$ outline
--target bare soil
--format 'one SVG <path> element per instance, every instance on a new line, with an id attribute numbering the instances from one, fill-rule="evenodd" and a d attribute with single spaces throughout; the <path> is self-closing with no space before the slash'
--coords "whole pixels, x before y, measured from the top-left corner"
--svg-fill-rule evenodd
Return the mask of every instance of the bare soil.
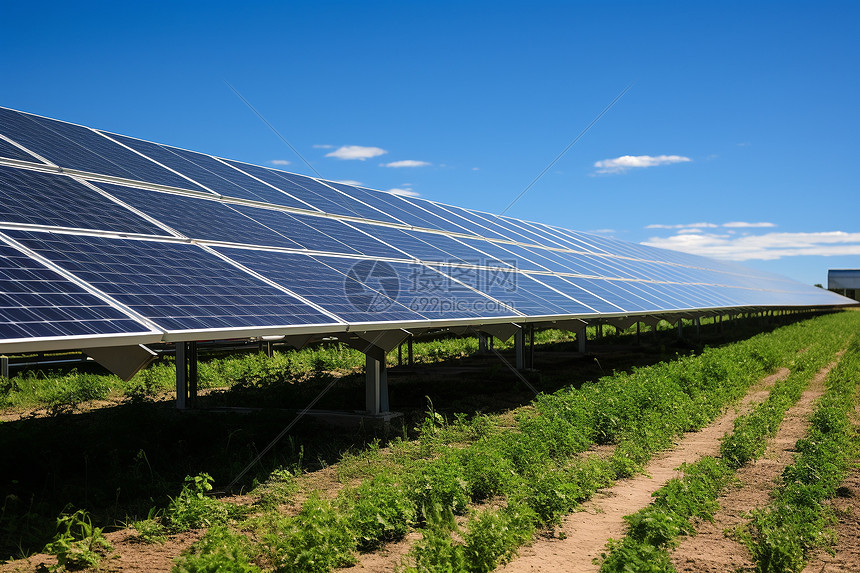
<path id="1" fill-rule="evenodd" d="M 760 459 L 738 470 L 738 486 L 717 499 L 720 508 L 714 516 L 713 522 L 703 521 L 696 523 L 696 535 L 684 539 L 672 555 L 672 561 L 678 573 L 699 572 L 751 571 L 756 568 L 748 548 L 730 535 L 732 531 L 747 521 L 747 516 L 752 509 L 765 506 L 770 501 L 770 494 L 783 470 L 792 463 L 795 443 L 806 434 L 809 424 L 809 417 L 813 411 L 815 402 L 825 391 L 824 381 L 828 372 L 836 365 L 835 361 L 819 371 L 796 404 L 788 410 L 775 437 L 769 441 L 766 451 Z"/>
<path id="2" fill-rule="evenodd" d="M 736 408 L 728 411 L 704 429 L 684 435 L 675 448 L 658 455 L 647 465 L 644 475 L 621 481 L 595 495 L 593 499 L 583 505 L 582 511 L 569 516 L 563 521 L 560 538 L 543 538 L 521 551 L 521 556 L 498 570 L 507 573 L 516 573 L 536 571 L 563 571 L 573 573 L 598 571 L 600 567 L 592 562 L 604 551 L 608 538 L 621 538 L 625 532 L 624 517 L 650 504 L 652 494 L 672 478 L 680 475 L 677 469 L 681 464 L 694 462 L 703 456 L 719 454 L 720 437 L 732 428 L 735 418 L 766 398 L 773 383 L 788 376 L 789 371 L 783 368 L 754 385 Z"/>

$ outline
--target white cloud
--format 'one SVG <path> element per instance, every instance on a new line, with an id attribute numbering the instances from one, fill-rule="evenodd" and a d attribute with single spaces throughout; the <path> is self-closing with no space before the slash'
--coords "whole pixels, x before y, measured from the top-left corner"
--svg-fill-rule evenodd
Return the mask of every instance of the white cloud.
<path id="1" fill-rule="evenodd" d="M 367 159 L 379 156 L 387 153 L 387 151 L 378 147 L 371 147 L 351 145 L 347 146 L 343 146 L 327 154 L 326 157 L 332 157 L 344 160 L 359 160 L 363 161 Z"/>
<path id="2" fill-rule="evenodd" d="M 595 173 L 604 174 L 622 173 L 632 168 L 643 168 L 676 163 L 689 162 L 693 160 L 685 156 L 673 155 L 650 156 L 646 155 L 638 156 L 625 155 L 612 159 L 607 159 L 595 162 L 594 165 L 597 169 Z"/>
<path id="3" fill-rule="evenodd" d="M 771 260 L 795 256 L 817 256 L 860 255 L 860 233 L 850 233 L 839 231 L 831 232 L 799 233 L 767 233 L 760 235 L 725 235 L 698 233 L 679 233 L 667 238 L 654 237 L 642 243 L 646 245 L 692 253 L 710 257 L 737 261 L 752 260 Z"/>
<path id="4" fill-rule="evenodd" d="M 472 170 L 474 171 L 478 171 L 481 169 L 478 167 L 473 167 Z"/>
<path id="5" fill-rule="evenodd" d="M 723 227 L 732 228 L 770 228 L 778 226 L 773 223 L 769 222 L 729 222 L 722 224 Z"/>
<path id="6" fill-rule="evenodd" d="M 399 168 L 420 167 L 429 166 L 432 164 L 426 161 L 410 160 L 398 160 L 400 161 L 389 162 L 391 163 L 380 164 L 381 166 L 393 168 Z"/>
<path id="7" fill-rule="evenodd" d="M 419 193 L 410 188 L 393 188 L 388 190 L 389 193 L 406 197 L 419 197 L 420 195 Z"/>
<path id="8" fill-rule="evenodd" d="M 269 162 L 273 165 L 282 166 L 286 166 L 291 164 L 292 163 L 288 160 L 280 159 L 274 159 Z"/>
<path id="9" fill-rule="evenodd" d="M 749 142 L 742 142 L 735 144 L 740 147 L 746 147 L 751 145 L 751 143 Z"/>
<path id="10" fill-rule="evenodd" d="M 716 228 L 720 225 L 704 222 L 698 222 L 700 223 L 682 224 L 669 225 L 659 224 L 652 224 L 645 227 L 647 229 L 677 229 L 700 228 Z"/>
<path id="11" fill-rule="evenodd" d="M 662 224 L 651 224 L 644 227 L 647 229 L 693 229 L 716 228 L 722 227 L 725 228 L 772 228 L 778 226 L 770 222 L 744 222 L 736 221 L 718 224 L 707 222 L 701 222 L 686 224 L 674 224 L 670 225 Z"/>
<path id="12" fill-rule="evenodd" d="M 589 233 L 598 234 L 606 234 L 610 235 L 616 233 L 616 230 L 607 228 L 605 229 L 596 229 L 588 231 Z"/>
<path id="13" fill-rule="evenodd" d="M 354 180 L 339 180 L 334 182 L 339 183 L 346 185 L 357 186 L 363 185 L 361 183 L 361 182 Z"/>
<path id="14" fill-rule="evenodd" d="M 332 149 L 336 146 L 332 145 L 326 144 L 316 144 L 312 146 L 312 147 L 316 149 Z"/>

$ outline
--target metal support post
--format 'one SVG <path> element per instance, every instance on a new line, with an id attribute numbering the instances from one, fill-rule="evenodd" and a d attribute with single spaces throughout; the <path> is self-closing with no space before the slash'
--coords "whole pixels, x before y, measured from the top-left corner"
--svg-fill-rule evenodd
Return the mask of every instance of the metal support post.
<path id="1" fill-rule="evenodd" d="M 586 327 L 584 324 L 577 332 L 576 337 L 578 345 L 578 351 L 583 354 L 586 352 L 586 344 L 587 332 Z"/>
<path id="2" fill-rule="evenodd" d="M 700 333 L 701 321 L 699 317 L 694 318 L 695 331 L 695 335 L 697 339 L 700 338 Z"/>
<path id="3" fill-rule="evenodd" d="M 488 354 L 488 335 L 480 332 L 478 334 L 478 354 Z"/>
<path id="4" fill-rule="evenodd" d="M 400 344 L 399 344 L 397 348 L 398 352 L 398 366 L 402 366 L 403 364 L 403 347 L 402 343 Z"/>
<path id="5" fill-rule="evenodd" d="M 197 342 L 187 342 L 188 349 L 187 353 L 188 361 L 188 407 L 193 408 L 197 406 L 198 384 L 198 355 Z"/>
<path id="6" fill-rule="evenodd" d="M 7 379 L 9 378 L 9 360 L 8 356 L 2 355 L 4 356 L 0 356 L 0 377 Z"/>
<path id="7" fill-rule="evenodd" d="M 679 318 L 677 324 L 677 335 L 678 339 L 683 339 L 683 319 Z"/>
<path id="8" fill-rule="evenodd" d="M 520 370 L 524 369 L 525 341 L 525 336 L 524 338 L 523 328 L 520 328 L 515 334 L 514 344 L 515 348 L 515 369 Z"/>
<path id="9" fill-rule="evenodd" d="M 534 344 L 535 330 L 534 325 L 529 325 L 529 344 L 528 351 L 526 357 L 526 367 L 530 369 L 534 369 Z"/>
<path id="10" fill-rule="evenodd" d="M 603 334 L 603 327 L 602 323 L 596 326 L 596 337 L 598 340 L 602 338 Z"/>
<path id="11" fill-rule="evenodd" d="M 176 366 L 176 407 L 181 410 L 193 408 L 196 404 L 198 386 L 197 365 L 197 342 L 175 342 Z"/>
<path id="12" fill-rule="evenodd" d="M 273 342 L 271 341 L 266 341 L 265 344 L 265 350 L 266 354 L 269 358 L 273 357 Z"/>
<path id="13" fill-rule="evenodd" d="M 184 342 L 175 342 L 175 349 L 176 385 L 176 408 L 182 410 L 187 409 L 187 399 L 188 395 L 187 376 L 188 372 L 187 367 L 186 346 Z"/>
<path id="14" fill-rule="evenodd" d="M 366 351 L 366 410 L 369 414 L 376 415 L 389 411 L 389 407 L 387 377 L 387 373 L 385 361 L 385 352 L 375 347 Z"/>
<path id="15" fill-rule="evenodd" d="M 408 366 L 413 366 L 413 336 L 414 335 L 410 334 L 407 340 L 407 358 Z"/>
<path id="16" fill-rule="evenodd" d="M 636 324 L 635 345 L 641 345 L 641 339 L 640 322 L 637 321 Z"/>

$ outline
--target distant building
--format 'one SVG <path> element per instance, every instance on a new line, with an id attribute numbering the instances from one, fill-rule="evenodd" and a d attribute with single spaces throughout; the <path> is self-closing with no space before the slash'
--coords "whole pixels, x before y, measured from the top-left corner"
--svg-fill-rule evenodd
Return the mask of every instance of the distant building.
<path id="1" fill-rule="evenodd" d="M 832 269 L 828 271 L 828 282 L 827 289 L 855 300 L 860 300 L 860 269 Z"/>

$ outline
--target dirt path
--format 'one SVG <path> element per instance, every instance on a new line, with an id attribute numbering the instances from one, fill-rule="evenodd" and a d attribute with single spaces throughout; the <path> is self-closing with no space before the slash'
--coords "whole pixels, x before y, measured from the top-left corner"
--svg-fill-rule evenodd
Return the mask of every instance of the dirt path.
<path id="1" fill-rule="evenodd" d="M 148 573 L 170 573 L 174 564 L 173 560 L 203 535 L 203 530 L 190 531 L 170 537 L 164 544 L 147 544 L 136 541 L 128 529 L 105 534 L 105 536 L 115 549 L 111 556 L 102 561 L 98 570 L 107 573 L 117 572 Z M 54 555 L 36 554 L 26 559 L 17 560 L 6 564 L 0 564 L 0 573 L 27 573 L 39 571 L 40 564 L 50 567 L 57 564 L 57 559 Z"/>
<path id="2" fill-rule="evenodd" d="M 764 506 L 769 502 L 769 495 L 784 468 L 793 462 L 793 454 L 795 443 L 806 434 L 809 424 L 809 417 L 813 411 L 815 402 L 825 391 L 824 379 L 837 362 L 833 362 L 818 372 L 797 403 L 788 410 L 775 437 L 769 441 L 766 451 L 760 459 L 740 469 L 737 473 L 740 485 L 718 499 L 720 508 L 715 515 L 713 522 L 701 521 L 696 524 L 697 535 L 684 539 L 672 555 L 672 561 L 678 573 L 691 572 L 719 572 L 754 569 L 755 565 L 748 549 L 741 543 L 726 536 L 724 531 L 732 530 L 746 521 L 746 516 L 751 509 Z"/>
<path id="3" fill-rule="evenodd" d="M 732 428 L 735 418 L 766 398 L 773 384 L 788 375 L 788 369 L 783 369 L 762 380 L 751 388 L 738 407 L 727 412 L 701 431 L 686 434 L 673 449 L 658 455 L 646 466 L 645 475 L 618 482 L 613 486 L 595 495 L 594 499 L 583 505 L 583 511 L 568 516 L 564 521 L 561 529 L 566 539 L 541 539 L 521 551 L 521 556 L 498 570 L 507 573 L 516 573 L 538 571 L 562 571 L 569 573 L 596 571 L 600 568 L 591 562 L 603 552 L 607 539 L 623 537 L 625 530 L 624 516 L 634 512 L 650 503 L 652 494 L 670 479 L 679 475 L 675 468 L 686 462 L 694 462 L 704 455 L 718 455 L 721 437 Z"/>

